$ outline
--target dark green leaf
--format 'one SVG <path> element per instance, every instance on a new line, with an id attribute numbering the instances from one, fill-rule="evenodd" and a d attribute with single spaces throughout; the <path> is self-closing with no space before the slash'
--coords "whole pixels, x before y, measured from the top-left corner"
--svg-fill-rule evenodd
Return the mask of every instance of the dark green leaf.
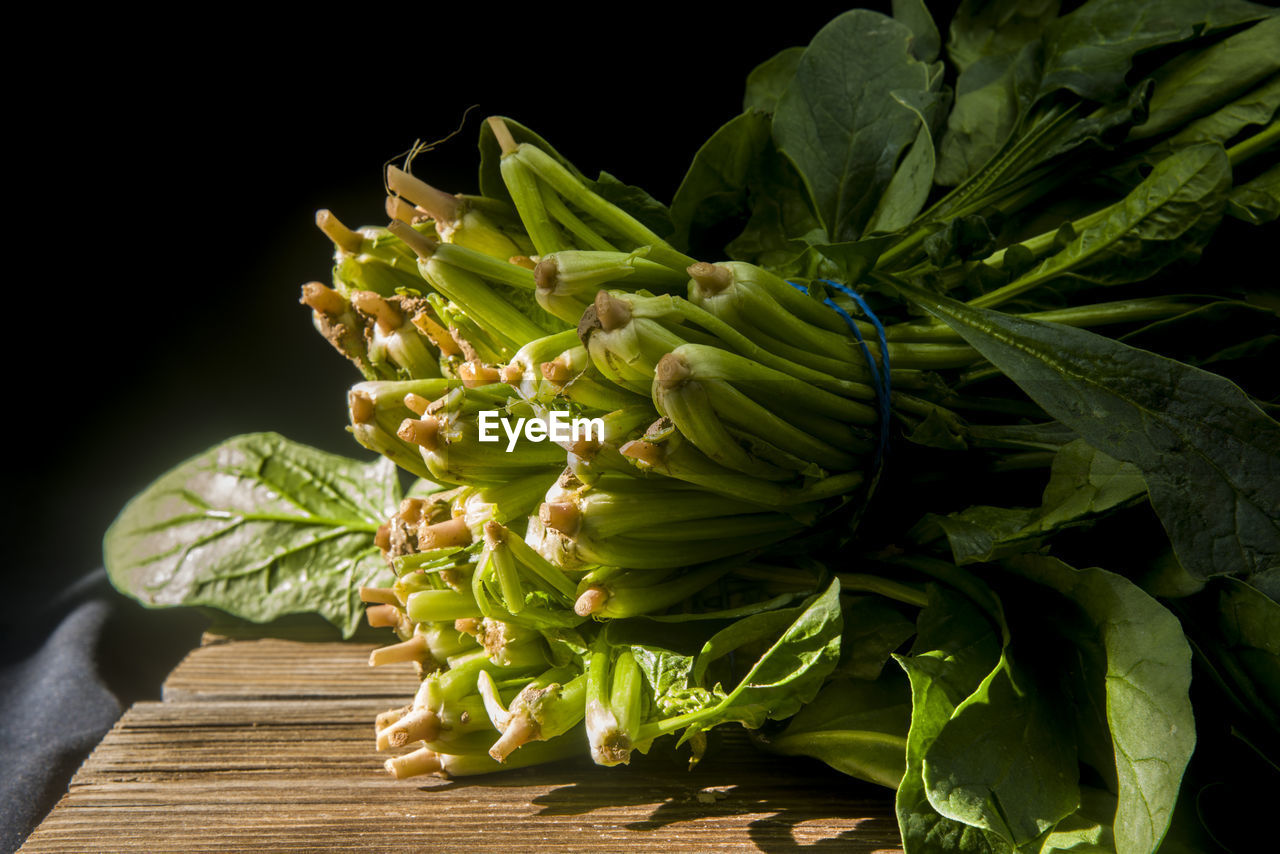
<path id="1" fill-rule="evenodd" d="M 1118 794 L 1113 830 L 1117 851 L 1154 852 L 1168 828 L 1184 770 L 1195 745 L 1195 727 L 1189 695 L 1191 675 L 1191 653 L 1177 619 L 1133 583 L 1119 575 L 1096 568 L 1078 570 L 1049 557 L 1023 556 L 1004 562 L 1006 568 L 1059 592 L 1080 608 L 1088 619 L 1075 641 L 1082 645 L 1100 645 L 1106 672 L 1085 674 L 1095 692 L 1104 695 L 1106 723 L 1111 735 Z"/>
<path id="2" fill-rule="evenodd" d="M 690 234 L 708 226 L 740 216 L 749 211 L 748 192 L 750 183 L 759 183 L 760 159 L 768 148 L 772 148 L 770 118 L 763 113 L 750 110 L 726 123 L 700 148 L 673 199 L 671 211 L 675 243 L 687 246 Z"/>
<path id="3" fill-rule="evenodd" d="M 1155 91 L 1149 105 L 1150 117 L 1130 134 L 1131 139 L 1143 139 L 1166 133 L 1232 102 L 1280 71 L 1280 16 L 1258 23 L 1205 49 L 1184 53 L 1160 68 L 1154 76 Z"/>
<path id="4" fill-rule="evenodd" d="M 1275 221 L 1280 215 L 1280 165 L 1277 165 L 1248 182 L 1234 188 L 1228 196 L 1226 212 L 1235 217 L 1255 225 L 1259 225 Z"/>
<path id="5" fill-rule="evenodd" d="M 659 236 L 665 238 L 672 234 L 674 228 L 667 207 L 641 188 L 624 183 L 609 173 L 602 170 L 595 182 L 587 182 L 588 187 L 600 196 L 633 216 L 637 220 Z"/>
<path id="6" fill-rule="evenodd" d="M 1221 146 L 1208 144 L 1184 148 L 1159 163 L 1148 177 L 1123 200 L 1110 208 L 1096 221 L 1083 228 L 1065 248 L 1051 256 L 1009 286 L 1011 290 L 1028 290 L 1042 283 L 1067 275 L 1102 284 L 1116 284 L 1142 280 L 1177 259 L 1196 256 L 1218 226 L 1231 180 L 1231 167 Z M 978 299 L 977 305 L 990 305 L 993 301 L 990 295 Z"/>
<path id="7" fill-rule="evenodd" d="M 1280 108 L 1280 74 L 1260 84 L 1234 101 L 1210 114 L 1192 122 L 1176 134 L 1150 149 L 1147 156 L 1154 162 L 1175 149 L 1203 142 L 1214 142 L 1225 145 L 1246 129 L 1254 125 L 1264 125 L 1273 120 Z"/>
<path id="8" fill-rule="evenodd" d="M 1260 411 L 1237 386 L 1218 376 L 1086 331 L 986 311 L 921 291 L 912 292 L 913 301 L 945 321 L 1052 416 L 1075 431 L 1093 447 L 1143 470 L 1152 504 L 1168 532 L 1181 563 L 1195 575 L 1252 575 L 1280 565 L 1280 425 Z"/>
<path id="9" fill-rule="evenodd" d="M 106 534 L 103 551 L 113 585 L 149 606 L 208 605 L 245 619 L 263 623 L 287 614 L 317 612 L 350 636 L 364 617 L 358 587 L 388 582 L 392 577 L 373 539 L 379 523 L 394 512 L 400 496 L 394 464 L 384 458 L 370 465 L 321 452 L 269 433 L 238 436 L 183 463 L 157 480 L 128 504 Z"/>
<path id="10" fill-rule="evenodd" d="M 1064 528 L 1087 524 L 1101 514 L 1137 501 L 1146 493 L 1146 485 L 1138 468 L 1097 451 L 1083 440 L 1076 440 L 1061 447 L 1054 459 L 1049 480 L 1039 509 L 977 506 L 946 516 L 927 516 L 916 530 L 916 536 L 927 536 L 932 529 L 939 528 L 945 534 L 957 564 L 979 562 L 1038 547 L 1044 538 Z"/>
<path id="11" fill-rule="evenodd" d="M 934 119 L 945 112 L 946 98 L 941 94 L 930 93 L 928 99 L 899 98 L 903 106 L 915 113 L 919 121 L 919 128 L 914 141 L 895 171 L 866 226 L 867 233 L 888 233 L 900 230 L 911 224 L 923 208 L 933 185 L 936 157 L 933 136 Z"/>
<path id="12" fill-rule="evenodd" d="M 846 602 L 844 617 L 844 630 L 842 642 L 842 657 L 836 672 L 861 680 L 876 680 L 894 651 L 915 633 L 915 624 L 877 596 L 860 596 Z"/>
<path id="13" fill-rule="evenodd" d="M 1090 100 L 1103 102 L 1123 96 L 1127 90 L 1126 77 L 1134 59 L 1139 53 L 1259 19 L 1271 14 L 1271 10 L 1242 0 L 1091 0 L 1049 27 L 1046 37 L 1045 65 L 1041 93 L 1046 94 L 1060 88 L 1067 88 Z"/>
<path id="14" fill-rule="evenodd" d="M 792 47 L 784 50 L 757 66 L 747 77 L 743 106 L 744 113 L 754 110 L 772 114 L 776 109 L 778 103 L 794 75 L 805 47 Z"/>
<path id="15" fill-rule="evenodd" d="M 930 93 L 937 82 L 928 65 L 911 56 L 912 32 L 907 26 L 868 10 L 854 10 L 838 16 L 817 34 L 799 62 L 794 79 L 779 103 L 773 125 L 774 139 L 800 172 L 831 242 L 842 242 L 859 237 L 896 168 L 902 151 L 915 140 L 919 126 L 917 117 L 891 94 L 899 89 L 906 93 Z"/>
<path id="16" fill-rule="evenodd" d="M 903 774 L 906 739 L 911 717 L 909 682 L 895 668 L 878 680 L 835 678 L 828 682 L 814 699 L 800 710 L 781 733 L 766 740 L 769 748 L 783 754 L 812 756 L 846 774 L 891 788 L 897 788 Z"/>
<path id="17" fill-rule="evenodd" d="M 912 53 L 919 60 L 931 63 L 937 59 L 941 45 L 941 38 L 934 20 L 923 0 L 893 0 L 892 7 L 893 17 L 910 28 L 913 34 Z"/>
<path id="18" fill-rule="evenodd" d="M 947 50 L 951 61 L 962 74 L 982 58 L 1005 56 L 1018 52 L 1026 44 L 1039 39 L 1048 25 L 1057 18 L 1060 0 L 963 0 L 952 19 Z"/>

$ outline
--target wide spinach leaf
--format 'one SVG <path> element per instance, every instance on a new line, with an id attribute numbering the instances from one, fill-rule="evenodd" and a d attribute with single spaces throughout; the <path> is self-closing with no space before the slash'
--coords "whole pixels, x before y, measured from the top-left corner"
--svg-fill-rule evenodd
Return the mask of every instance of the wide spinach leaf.
<path id="1" fill-rule="evenodd" d="M 1195 725 L 1190 701 L 1191 653 L 1177 618 L 1126 578 L 1099 568 L 1076 569 L 1049 557 L 1027 555 L 1007 560 L 1001 565 L 1066 597 L 1079 609 L 1085 619 L 1057 620 L 1066 631 L 1065 641 L 1074 645 L 1083 669 L 1073 705 L 1079 717 L 1087 717 L 1089 710 L 1100 709 L 1105 717 L 1095 728 L 1110 735 L 1112 766 L 1098 769 L 1117 784 L 1117 802 L 1111 828 L 1117 852 L 1155 852 L 1169 826 L 1183 774 L 1195 744 Z M 1063 615 L 1060 605 L 1043 603 L 1046 614 Z"/>
<path id="2" fill-rule="evenodd" d="M 1087 524 L 1101 514 L 1135 502 L 1145 495 L 1147 487 L 1139 469 L 1132 464 L 1124 463 L 1098 451 L 1082 440 L 1075 440 L 1062 447 L 1053 460 L 1050 477 L 1039 508 L 1014 508 L 975 506 L 944 516 L 930 515 L 925 517 L 912 533 L 917 539 L 928 540 L 938 531 L 945 535 L 957 565 L 985 561 L 1017 552 L 1033 550 L 1048 536 L 1065 528 Z"/>
<path id="3" fill-rule="evenodd" d="M 1196 576 L 1259 574 L 1280 564 L 1280 425 L 1263 413 L 1239 388 L 1224 378 L 1087 331 L 983 310 L 930 293 L 910 288 L 910 299 L 948 324 L 1046 411 L 1100 451 L 1140 468 L 1147 483 L 1151 502 L 1165 527 L 1182 564 Z"/>
<path id="4" fill-rule="evenodd" d="M 673 199 L 671 213 L 675 245 L 688 246 L 691 234 L 706 226 L 737 218 L 750 212 L 749 193 L 750 186 L 761 184 L 760 161 L 767 148 L 772 147 L 770 118 L 764 112 L 748 111 L 734 118 L 723 126 L 700 148 Z"/>
<path id="5" fill-rule="evenodd" d="M 117 588 L 148 606 L 212 606 L 250 621 L 266 622 L 287 614 L 316 612 L 351 636 L 365 613 L 357 588 L 389 582 L 392 576 L 373 540 L 378 524 L 395 510 L 400 495 L 394 464 L 386 459 L 365 463 L 321 452 L 270 433 L 237 436 L 179 465 L 149 486 L 127 505 L 105 535 L 104 556 L 110 578 Z"/>
<path id="6" fill-rule="evenodd" d="M 803 179 L 831 243 L 859 238 L 897 167 L 902 152 L 916 139 L 920 119 L 894 96 L 895 92 L 921 96 L 937 90 L 942 79 L 930 65 L 915 58 L 911 50 L 914 37 L 911 29 L 898 21 L 867 10 L 852 10 L 832 20 L 815 37 L 799 61 L 793 80 L 778 104 L 772 131 L 780 149 L 795 165 Z"/>
<path id="7" fill-rule="evenodd" d="M 790 84 L 805 48 L 801 47 L 792 47 L 784 50 L 757 66 L 747 77 L 743 106 L 744 113 L 754 110 L 772 114 L 776 109 L 778 102 Z"/>

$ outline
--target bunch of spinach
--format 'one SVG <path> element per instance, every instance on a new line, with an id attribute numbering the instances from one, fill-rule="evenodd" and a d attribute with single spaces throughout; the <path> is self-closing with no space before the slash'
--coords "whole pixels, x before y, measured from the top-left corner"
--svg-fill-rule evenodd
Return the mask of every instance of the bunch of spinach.
<path id="1" fill-rule="evenodd" d="M 590 187 L 692 256 L 752 261 L 826 296 L 823 278 L 858 286 L 903 340 L 972 346 L 983 363 L 931 378 L 956 420 L 926 419 L 895 441 L 883 486 L 857 529 L 833 520 L 822 534 L 786 545 L 816 561 L 809 582 L 745 606 L 727 607 L 700 593 L 670 612 L 547 633 L 562 659 L 634 660 L 643 676 L 646 715 L 636 743 L 677 732 L 698 751 L 708 727 L 739 721 L 774 752 L 815 757 L 851 775 L 893 788 L 905 849 L 910 852 L 1179 851 L 1234 844 L 1231 824 L 1196 802 L 1223 785 L 1223 764 L 1199 761 L 1206 752 L 1234 757 L 1261 785 L 1277 782 L 1280 681 L 1280 391 L 1264 366 L 1277 355 L 1280 292 L 1267 278 L 1220 281 L 1193 263 L 1222 231 L 1246 241 L 1279 215 L 1280 17 L 1244 0 L 1088 1 L 1064 13 L 1057 0 L 965 0 L 941 29 L 921 0 L 900 0 L 892 17 L 855 9 L 757 68 L 748 78 L 743 109 L 699 149 L 669 208 L 604 173 Z M 356 587 L 381 585 L 387 574 L 373 535 L 401 498 L 392 467 L 338 460 L 266 435 L 237 438 L 167 474 L 126 509 L 106 538 L 107 564 L 118 586 L 150 604 L 208 604 L 256 621 L 311 610 L 351 633 L 360 619 Z M 504 196 L 496 140 L 482 133 L 481 191 Z M 517 136 L 557 154 L 536 135 L 512 123 Z"/>

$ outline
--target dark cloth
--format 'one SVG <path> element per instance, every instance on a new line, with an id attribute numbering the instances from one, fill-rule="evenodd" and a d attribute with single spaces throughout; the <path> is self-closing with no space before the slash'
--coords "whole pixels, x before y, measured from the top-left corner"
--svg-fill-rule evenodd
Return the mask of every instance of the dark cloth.
<path id="1" fill-rule="evenodd" d="M 149 612 L 112 590 L 102 569 L 86 575 L 37 608 L 21 607 L 5 619 L 0 658 L 0 851 L 15 851 L 65 792 L 72 775 L 129 704 L 140 699 L 158 699 L 164 675 L 198 641 L 204 619 L 191 611 Z"/>

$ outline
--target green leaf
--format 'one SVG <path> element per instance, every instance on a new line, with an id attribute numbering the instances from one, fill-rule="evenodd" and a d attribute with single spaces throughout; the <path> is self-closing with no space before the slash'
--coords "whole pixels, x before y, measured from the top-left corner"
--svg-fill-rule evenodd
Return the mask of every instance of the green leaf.
<path id="1" fill-rule="evenodd" d="M 814 699 L 795 715 L 780 734 L 766 739 L 767 748 L 783 754 L 811 756 L 846 774 L 891 788 L 897 788 L 903 775 L 906 740 L 911 718 L 910 686 L 901 672 L 889 671 L 879 680 L 836 678 L 828 682 Z"/>
<path id="2" fill-rule="evenodd" d="M 1146 179 L 1123 199 L 1078 233 L 1068 245 L 1007 286 L 980 297 L 974 305 L 987 306 L 996 304 L 1002 294 L 1025 292 L 1041 284 L 1068 275 L 1099 284 L 1116 284 L 1142 280 L 1177 259 L 1196 256 L 1218 226 L 1231 182 L 1231 167 L 1221 146 L 1206 144 L 1183 149 L 1160 162 Z"/>
<path id="3" fill-rule="evenodd" d="M 893 0 L 892 7 L 893 17 L 910 28 L 913 34 L 912 53 L 922 61 L 932 63 L 937 59 L 941 45 L 941 38 L 934 20 L 923 0 Z"/>
<path id="4" fill-rule="evenodd" d="M 756 110 L 771 114 L 776 110 L 778 103 L 793 77 L 805 48 L 801 47 L 791 47 L 783 50 L 751 71 L 747 78 L 743 106 L 744 113 Z"/>
<path id="5" fill-rule="evenodd" d="M 895 171 L 902 151 L 916 139 L 919 119 L 892 96 L 894 92 L 929 93 L 938 82 L 928 65 L 914 58 L 911 52 L 913 34 L 907 26 L 874 12 L 856 9 L 836 17 L 817 34 L 799 62 L 794 79 L 778 104 L 772 129 L 779 148 L 797 166 L 831 243 L 859 238 Z"/>
<path id="6" fill-rule="evenodd" d="M 1059 0 L 963 0 L 952 19 L 947 49 L 949 57 L 959 72 L 964 73 L 975 63 L 986 57 L 998 57 L 1018 52 L 1026 44 L 1040 39 L 1046 27 L 1058 17 Z"/>
<path id="7" fill-rule="evenodd" d="M 927 515 L 912 535 L 927 539 L 933 530 L 939 530 L 946 535 L 956 564 L 987 561 L 1013 553 L 1036 549 L 1046 537 L 1065 528 L 1088 524 L 1102 514 L 1137 501 L 1146 493 L 1146 484 L 1138 468 L 1099 452 L 1083 440 L 1075 440 L 1063 446 L 1054 457 L 1049 481 L 1038 509 L 977 506 L 946 516 Z"/>
<path id="8" fill-rule="evenodd" d="M 1105 672 L 1085 674 L 1095 693 L 1105 697 L 1105 717 L 1112 744 L 1118 793 L 1113 829 L 1117 853 L 1155 852 L 1169 826 L 1182 777 L 1195 743 L 1195 726 L 1190 699 L 1191 653 L 1178 619 L 1129 580 L 1100 568 L 1076 569 L 1052 558 L 1027 555 L 1004 562 L 1005 568 L 1048 587 L 1072 601 L 1088 619 L 1080 622 L 1078 644 L 1101 646 L 1101 655 L 1091 657 L 1105 664 Z M 1060 609 L 1046 606 L 1052 614 Z"/>
<path id="9" fill-rule="evenodd" d="M 994 834 L 942 816 L 929 803 L 922 776 L 925 755 L 947 723 L 956 707 L 975 690 L 1000 658 L 1001 638 L 991 620 L 968 599 L 945 588 L 930 587 L 930 603 L 919 615 L 917 640 L 909 656 L 895 656 L 909 678 L 912 694 L 912 711 L 906 749 L 906 770 L 897 792 L 895 807 L 905 850 L 913 854 L 1012 854 L 1014 849 Z"/>
<path id="10" fill-rule="evenodd" d="M 1186 52 L 1163 66 L 1154 74 L 1155 90 L 1149 105 L 1149 118 L 1130 134 L 1130 139 L 1143 139 L 1166 133 L 1235 100 L 1280 71 L 1280 16 L 1262 21 L 1205 49 Z"/>
<path id="11" fill-rule="evenodd" d="M 1206 35 L 1268 16 L 1272 10 L 1241 0 L 1091 0 L 1071 13 L 1059 19 L 1050 27 L 1046 36 L 1044 74 L 1040 90 L 1042 95 L 1064 87 L 1089 100 L 1103 102 L 1124 96 L 1127 90 L 1126 77 L 1136 56 L 1144 51 Z"/>
<path id="12" fill-rule="evenodd" d="M 1234 188 L 1228 197 L 1226 212 L 1234 217 L 1255 225 L 1259 225 L 1275 221 L 1280 215 L 1280 165 L 1276 165 L 1250 181 Z"/>
<path id="13" fill-rule="evenodd" d="M 728 722 L 738 722 L 750 728 L 759 728 L 765 720 L 790 717 L 815 696 L 838 662 L 842 624 L 838 581 L 833 580 L 824 593 L 816 594 L 799 607 L 745 617 L 713 636 L 694 660 L 691 678 L 695 684 L 704 680 L 710 664 L 732 652 L 766 643 L 767 647 L 732 691 L 722 695 L 719 684 L 710 689 L 711 694 L 723 697 L 715 705 L 673 722 L 671 728 L 686 728 L 686 734 Z"/>
<path id="14" fill-rule="evenodd" d="M 1225 145 L 1247 128 L 1256 125 L 1264 125 L 1272 121 L 1280 107 L 1280 75 L 1277 75 L 1210 114 L 1190 123 L 1176 134 L 1151 148 L 1147 154 L 1153 162 L 1164 157 L 1172 150 L 1202 142 L 1214 142 Z"/>
<path id="15" fill-rule="evenodd" d="M 943 113 L 946 99 L 943 95 L 931 93 L 926 99 L 913 99 L 905 95 L 897 98 L 904 107 L 912 111 L 919 119 L 919 127 L 914 142 L 896 169 L 867 224 L 867 233 L 899 231 L 912 223 L 923 208 L 933 185 L 936 158 L 933 137 L 934 117 Z"/>
<path id="16" fill-rule="evenodd" d="M 844 616 L 844 630 L 842 642 L 842 658 L 835 672 L 861 680 L 877 680 L 892 653 L 915 633 L 915 624 L 878 596 L 859 596 L 846 601 Z"/>
<path id="17" fill-rule="evenodd" d="M 674 226 L 673 238 L 677 244 L 687 246 L 692 233 L 749 211 L 748 198 L 749 184 L 757 182 L 758 162 L 767 149 L 772 147 L 770 118 L 763 113 L 749 110 L 726 123 L 700 148 L 674 197 L 671 208 L 671 219 Z"/>
<path id="18" fill-rule="evenodd" d="M 387 459 L 367 464 L 301 446 L 270 432 L 233 438 L 173 468 L 133 499 L 111 526 L 104 540 L 104 558 L 114 586 L 148 606 L 207 605 L 255 622 L 266 622 L 287 614 L 316 612 L 351 636 L 364 615 L 357 588 L 390 582 L 392 576 L 373 540 L 378 524 L 394 512 L 400 498 L 395 466 Z"/>
<path id="19" fill-rule="evenodd" d="M 642 188 L 626 184 L 602 169 L 595 182 L 587 181 L 587 186 L 604 199 L 630 214 L 645 226 L 661 237 L 666 238 L 672 234 L 674 228 L 668 208 Z"/>
<path id="20" fill-rule="evenodd" d="M 948 324 L 1041 407 L 1100 451 L 1142 469 L 1152 502 L 1183 565 L 1197 577 L 1222 574 L 1248 576 L 1280 564 L 1280 425 L 1263 413 L 1238 387 L 1218 376 L 1086 331 L 983 310 L 914 289 L 910 299 Z"/>
<path id="21" fill-rule="evenodd" d="M 998 665 L 954 711 L 924 756 L 922 775 L 929 803 L 943 816 L 992 832 L 1020 848 L 1050 830 L 1079 807 L 1078 771 L 1075 744 L 1060 708 L 1026 668 L 1017 669 L 1007 648 Z"/>

